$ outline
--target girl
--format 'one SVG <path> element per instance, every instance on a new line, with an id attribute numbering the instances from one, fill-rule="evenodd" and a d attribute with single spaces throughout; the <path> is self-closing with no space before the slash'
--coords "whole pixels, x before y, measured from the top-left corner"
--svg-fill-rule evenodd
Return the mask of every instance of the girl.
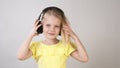
<path id="1" fill-rule="evenodd" d="M 88 61 L 88 56 L 86 51 L 83 45 L 80 40 L 77 36 L 72 30 L 70 26 L 70 23 L 67 21 L 63 11 L 57 7 L 46 7 L 42 12 L 39 18 L 34 24 L 34 26 L 32 30 L 25 41 L 24 42 L 21 46 L 19 50 L 18 51 L 17 58 L 20 60 L 24 60 L 32 56 L 37 61 L 39 68 L 66 68 L 66 61 L 69 56 L 71 56 L 77 60 L 79 61 L 86 62 Z M 34 37 L 43 32 L 44 36 L 45 34 L 46 39 L 42 41 L 31 42 L 33 38 Z M 57 38 L 58 34 L 63 39 L 59 40 Z M 70 37 L 74 42 L 74 43 L 70 41 Z"/>

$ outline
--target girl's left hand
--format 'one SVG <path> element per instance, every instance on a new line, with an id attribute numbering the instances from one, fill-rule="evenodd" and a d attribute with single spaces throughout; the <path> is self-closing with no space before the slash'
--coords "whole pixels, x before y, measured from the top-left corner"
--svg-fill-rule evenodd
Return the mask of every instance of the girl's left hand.
<path id="1" fill-rule="evenodd" d="M 63 25 L 63 29 L 67 35 L 68 34 L 72 39 L 75 39 L 77 36 L 76 35 L 71 28 L 69 22 L 65 25 Z"/>

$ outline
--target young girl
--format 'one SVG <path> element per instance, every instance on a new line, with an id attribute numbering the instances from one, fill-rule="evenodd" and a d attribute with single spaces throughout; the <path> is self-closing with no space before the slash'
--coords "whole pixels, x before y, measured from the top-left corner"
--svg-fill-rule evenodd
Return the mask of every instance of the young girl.
<path id="1" fill-rule="evenodd" d="M 83 62 L 87 62 L 88 60 L 88 56 L 86 51 L 83 45 L 78 37 L 72 30 L 70 26 L 70 24 L 67 20 L 65 16 L 63 11 L 57 7 L 46 7 L 42 12 L 39 18 L 34 24 L 34 26 L 32 30 L 25 41 L 24 42 L 21 46 L 18 52 L 17 56 L 19 60 L 24 60 L 32 56 L 33 56 L 36 61 L 37 61 L 39 68 L 66 68 L 66 61 L 69 56 L 71 56 L 77 60 Z M 34 42 L 32 41 L 33 37 L 34 37 L 41 33 L 43 33 L 45 35 L 46 39 L 42 41 L 38 41 Z M 57 39 L 57 36 L 61 36 L 62 39 L 60 40 Z M 72 42 L 71 40 L 70 42 L 70 38 L 74 41 Z M 41 25 L 40 23 L 41 21 Z M 40 29 L 40 33 L 39 31 Z"/>

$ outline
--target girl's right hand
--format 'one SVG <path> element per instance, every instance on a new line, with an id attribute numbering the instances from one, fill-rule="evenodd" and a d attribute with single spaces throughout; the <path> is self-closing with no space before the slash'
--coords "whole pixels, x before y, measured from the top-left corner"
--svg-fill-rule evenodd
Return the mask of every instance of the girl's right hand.
<path id="1" fill-rule="evenodd" d="M 40 23 L 38 26 L 39 20 L 36 20 L 32 29 L 30 33 L 30 35 L 34 37 L 35 36 L 40 34 L 37 33 L 37 29 L 42 25 Z"/>

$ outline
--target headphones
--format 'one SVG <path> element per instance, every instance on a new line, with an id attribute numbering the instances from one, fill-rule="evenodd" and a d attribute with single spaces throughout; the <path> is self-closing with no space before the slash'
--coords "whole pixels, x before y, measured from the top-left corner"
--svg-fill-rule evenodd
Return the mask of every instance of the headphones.
<path id="1" fill-rule="evenodd" d="M 37 30 L 38 35 L 39 34 L 43 33 L 43 25 L 41 25 Z M 41 17 L 41 13 L 40 16 L 38 18 L 39 21 L 37 25 L 41 24 L 42 23 L 40 19 Z"/>
<path id="2" fill-rule="evenodd" d="M 38 21 L 38 25 L 42 23 L 43 16 L 44 16 L 46 12 L 50 10 L 54 10 L 59 11 L 59 12 L 64 14 L 64 12 L 60 9 L 56 7 L 48 7 L 44 9 L 40 14 L 38 18 L 39 22 Z M 39 34 L 43 33 L 43 25 L 41 25 L 37 30 L 38 35 Z M 61 34 L 61 30 L 59 34 L 60 36 Z"/>

